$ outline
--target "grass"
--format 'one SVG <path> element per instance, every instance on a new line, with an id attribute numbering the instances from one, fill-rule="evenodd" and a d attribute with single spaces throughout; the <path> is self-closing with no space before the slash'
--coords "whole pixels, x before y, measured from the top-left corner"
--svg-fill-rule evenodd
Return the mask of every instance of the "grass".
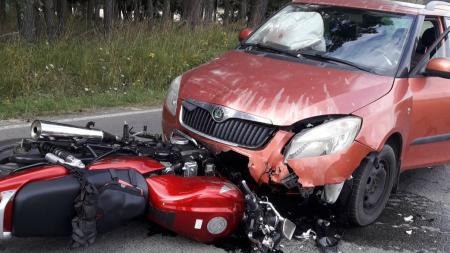
<path id="1" fill-rule="evenodd" d="M 238 26 L 223 27 L 219 26 L 208 26 L 191 29 L 180 25 L 164 26 L 159 24 L 151 25 L 142 23 L 121 25 L 107 38 L 95 32 L 78 35 L 68 34 L 53 44 L 43 41 L 31 45 L 19 39 L 0 41 L 0 119 L 35 117 L 55 113 L 76 112 L 106 107 L 145 105 L 156 105 L 162 102 L 167 88 L 172 79 L 184 72 L 207 61 L 236 46 Z"/>

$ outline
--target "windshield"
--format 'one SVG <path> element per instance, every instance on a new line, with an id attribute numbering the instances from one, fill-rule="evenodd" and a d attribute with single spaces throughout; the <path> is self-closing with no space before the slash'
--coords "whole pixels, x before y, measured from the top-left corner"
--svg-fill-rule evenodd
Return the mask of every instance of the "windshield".
<path id="1" fill-rule="evenodd" d="M 325 56 L 316 60 L 330 58 L 340 59 L 366 69 L 370 69 L 374 72 L 387 75 L 395 75 L 397 70 L 406 41 L 414 20 L 412 16 L 357 9 L 308 4 L 293 4 L 286 7 L 274 16 L 257 30 L 246 42 L 246 44 L 263 45 L 293 52 L 307 52 Z"/>

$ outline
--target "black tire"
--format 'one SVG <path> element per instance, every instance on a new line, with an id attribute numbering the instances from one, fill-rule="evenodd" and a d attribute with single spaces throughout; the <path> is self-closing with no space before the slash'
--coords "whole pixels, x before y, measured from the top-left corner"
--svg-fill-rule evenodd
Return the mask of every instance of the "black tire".
<path id="1" fill-rule="evenodd" d="M 361 226 L 366 226 L 376 221 L 384 210 L 391 193 L 397 177 L 397 160 L 395 151 L 391 146 L 385 145 L 375 160 L 364 163 L 357 169 L 353 176 L 351 191 L 347 204 L 347 210 L 348 220 L 352 225 Z"/>
<path id="2" fill-rule="evenodd" d="M 6 176 L 10 174 L 13 170 L 17 168 L 17 166 L 15 165 L 8 164 L 9 162 L 9 157 L 11 157 L 14 153 L 15 147 L 19 144 L 20 140 L 21 139 L 12 139 L 4 141 L 0 141 L 0 177 Z"/>
<path id="3" fill-rule="evenodd" d="M 14 150 L 18 143 L 20 143 L 21 139 L 9 139 L 11 140 L 0 141 L 0 161 L 12 155 Z"/>

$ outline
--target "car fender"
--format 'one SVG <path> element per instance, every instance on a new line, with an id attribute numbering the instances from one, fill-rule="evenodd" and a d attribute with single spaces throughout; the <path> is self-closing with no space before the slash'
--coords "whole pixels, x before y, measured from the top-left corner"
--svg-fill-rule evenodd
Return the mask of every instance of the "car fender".
<path id="1" fill-rule="evenodd" d="M 408 148 L 407 141 L 410 131 L 411 119 L 410 117 L 413 100 L 412 99 L 412 94 L 409 89 L 408 79 L 397 79 L 394 83 L 393 89 L 388 94 L 376 101 L 354 112 L 352 114 L 361 117 L 363 121 L 361 129 L 356 139 L 359 142 L 372 148 L 377 151 L 381 151 L 387 141 L 393 134 L 398 133 L 402 136 L 402 153 L 400 159 L 402 159 Z"/>

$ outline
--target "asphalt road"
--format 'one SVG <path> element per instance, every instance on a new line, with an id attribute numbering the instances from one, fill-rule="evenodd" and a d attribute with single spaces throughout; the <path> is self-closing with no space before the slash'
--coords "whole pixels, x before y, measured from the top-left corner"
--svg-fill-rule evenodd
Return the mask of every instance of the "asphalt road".
<path id="1" fill-rule="evenodd" d="M 125 110 L 111 110 L 98 112 L 94 115 L 87 114 L 85 115 L 77 115 L 57 117 L 44 117 L 38 119 L 77 125 L 84 126 L 90 121 L 96 122 L 95 127 L 117 135 L 122 135 L 122 127 L 125 122 L 131 126 L 134 126 L 136 130 L 141 130 L 144 125 L 148 125 L 148 130 L 157 133 L 161 132 L 161 109 L 155 108 L 144 109 L 138 108 L 129 108 Z M 15 138 L 30 137 L 30 126 L 33 119 L 26 121 L 20 120 L 0 121 L 0 141 Z"/>
<path id="2" fill-rule="evenodd" d="M 441 167 L 416 170 L 403 173 L 401 177 L 400 192 L 391 197 L 387 207 L 379 221 L 372 225 L 364 228 L 351 228 L 337 227 L 343 234 L 341 243 L 339 247 L 339 252 L 450 252 L 450 165 Z M 151 225 L 145 222 L 135 221 L 120 229 L 98 236 L 96 244 L 86 249 L 75 250 L 72 252 L 172 252 L 226 252 L 223 248 L 212 245 L 204 245 L 176 236 L 156 234 L 150 235 L 148 232 Z M 81 115 L 69 118 L 48 118 L 61 122 L 83 125 L 92 120 L 97 122 L 96 127 L 101 128 L 116 134 L 120 134 L 123 121 L 139 129 L 144 125 L 148 125 L 148 129 L 156 133 L 160 132 L 161 112 L 157 109 L 138 110 L 134 109 L 128 109 L 124 111 L 115 111 L 103 112 L 98 115 Z M 37 238 L 21 239 L 15 238 L 8 241 L 0 242 L 0 252 L 68 252 L 68 238 Z M 17 121 L 11 122 L 0 122 L 0 140 L 28 136 L 28 127 L 29 123 Z M 319 252 L 315 245 L 313 240 L 296 240 L 285 242 L 284 252 Z M 413 215 L 413 222 L 406 222 L 404 218 Z M 305 231 L 296 231 L 300 234 Z"/>

